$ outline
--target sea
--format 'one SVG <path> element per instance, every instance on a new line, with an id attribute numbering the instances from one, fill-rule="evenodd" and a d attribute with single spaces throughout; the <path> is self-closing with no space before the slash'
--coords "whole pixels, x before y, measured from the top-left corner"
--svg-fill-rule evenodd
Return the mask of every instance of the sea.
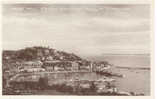
<path id="1" fill-rule="evenodd" d="M 148 96 L 149 96 L 151 92 L 150 88 L 151 84 L 151 79 L 150 75 L 151 71 L 151 58 L 149 54 L 133 54 L 129 55 L 125 54 L 126 55 L 118 54 L 106 54 L 106 55 L 94 57 L 90 57 L 89 59 L 99 61 L 107 61 L 114 66 L 113 72 L 119 73 L 125 75 L 125 77 L 123 78 L 115 78 L 116 80 L 115 84 L 118 89 L 118 90 L 123 91 L 139 93 L 142 93 Z M 123 68 L 123 67 L 127 67 L 128 68 Z M 117 68 L 120 67 L 122 68 Z M 144 68 L 146 69 L 143 69 Z"/>

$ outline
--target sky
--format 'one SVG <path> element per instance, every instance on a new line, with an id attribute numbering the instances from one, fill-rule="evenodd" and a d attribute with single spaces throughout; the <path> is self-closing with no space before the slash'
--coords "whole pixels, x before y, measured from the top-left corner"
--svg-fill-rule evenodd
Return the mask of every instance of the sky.
<path id="1" fill-rule="evenodd" d="M 68 5 L 64 4 L 56 5 L 55 4 L 49 5 L 30 4 L 26 5 L 19 4 L 17 5 L 3 5 L 3 35 L 2 33 L 3 41 L 3 49 L 8 50 L 15 50 L 27 47 L 36 46 L 47 46 L 52 47 L 56 49 L 74 53 L 81 55 L 99 55 L 108 53 L 115 54 L 145 54 L 150 52 L 150 10 L 149 5 L 141 5 L 143 4 L 135 5 L 106 5 L 101 4 L 93 5 L 95 4 L 89 5 Z"/>

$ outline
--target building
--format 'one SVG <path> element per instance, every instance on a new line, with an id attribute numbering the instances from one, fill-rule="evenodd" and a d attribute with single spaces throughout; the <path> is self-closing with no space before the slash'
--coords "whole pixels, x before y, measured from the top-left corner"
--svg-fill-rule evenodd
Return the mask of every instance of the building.
<path id="1" fill-rule="evenodd" d="M 55 66 L 47 66 L 46 65 L 45 70 L 49 72 L 53 72 L 55 70 L 54 67 Z"/>
<path id="2" fill-rule="evenodd" d="M 21 69 L 20 72 L 42 72 L 46 70 L 43 68 L 23 68 L 25 69 Z"/>
<path id="3" fill-rule="evenodd" d="M 43 63 L 40 61 L 28 61 L 26 62 L 20 63 L 18 66 L 18 67 L 19 72 L 38 72 L 45 71 L 44 68 L 42 68 Z"/>
<path id="4" fill-rule="evenodd" d="M 37 67 L 35 68 L 39 67 L 38 68 L 42 66 L 44 64 L 40 61 L 26 61 L 28 62 L 19 63 L 18 67 L 31 68 L 35 67 L 33 68 Z"/>
<path id="5" fill-rule="evenodd" d="M 55 66 L 57 66 L 57 63 L 60 61 L 46 61 L 43 63 L 43 67 L 47 70 L 45 71 L 49 71 L 50 72 L 55 70 Z"/>
<path id="6" fill-rule="evenodd" d="M 45 71 L 52 71 L 50 72 L 55 71 L 65 71 L 63 70 L 67 71 L 71 70 L 72 66 L 72 63 L 69 61 L 61 61 L 57 60 L 55 61 L 46 61 L 43 63 L 43 67 L 47 70 Z"/>
<path id="7" fill-rule="evenodd" d="M 72 62 L 72 71 L 78 71 L 79 69 L 79 64 L 76 62 Z"/>
<path id="8" fill-rule="evenodd" d="M 48 61 L 53 61 L 55 59 L 51 56 L 47 56 L 46 59 Z"/>

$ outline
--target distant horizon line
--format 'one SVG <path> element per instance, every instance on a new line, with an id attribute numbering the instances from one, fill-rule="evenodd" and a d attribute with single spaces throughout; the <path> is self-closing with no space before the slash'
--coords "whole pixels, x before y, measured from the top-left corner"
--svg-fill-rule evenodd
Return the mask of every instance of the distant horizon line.
<path id="1" fill-rule="evenodd" d="M 150 55 L 152 53 L 104 53 L 106 54 L 102 54 L 105 55 L 109 54 L 112 55 L 112 54 L 115 55 L 144 55 L 149 54 Z"/>

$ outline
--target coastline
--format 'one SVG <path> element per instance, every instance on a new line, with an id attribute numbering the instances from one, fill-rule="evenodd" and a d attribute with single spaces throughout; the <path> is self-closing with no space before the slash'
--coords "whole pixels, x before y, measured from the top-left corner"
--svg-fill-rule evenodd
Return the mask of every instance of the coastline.
<path id="1" fill-rule="evenodd" d="M 150 68 L 143 68 L 139 67 L 135 68 L 127 67 L 117 67 L 117 68 L 113 70 L 113 72 L 117 72 L 126 76 L 123 78 L 115 78 L 116 80 L 115 84 L 118 89 L 121 90 L 129 92 L 137 92 L 145 94 L 145 96 L 149 96 L 150 94 Z"/>
<path id="2" fill-rule="evenodd" d="M 116 66 L 116 68 L 125 69 L 133 69 L 138 70 L 136 69 L 141 70 L 150 70 L 152 68 L 148 67 L 131 67 L 125 66 L 127 67 L 123 66 Z"/>

